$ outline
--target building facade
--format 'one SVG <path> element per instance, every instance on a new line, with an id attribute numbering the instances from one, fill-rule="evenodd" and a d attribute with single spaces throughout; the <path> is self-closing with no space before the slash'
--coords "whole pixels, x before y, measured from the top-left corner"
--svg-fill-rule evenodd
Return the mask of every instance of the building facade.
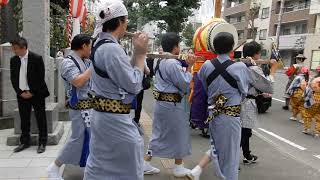
<path id="1" fill-rule="evenodd" d="M 314 32 L 313 34 L 308 34 L 306 38 L 306 43 L 304 51 L 304 55 L 308 58 L 306 63 L 310 64 L 311 69 L 315 69 L 318 65 L 320 65 L 320 22 L 320 0 L 311 0 L 310 9 L 309 13 L 313 16 L 316 16 Z"/>
<path id="2" fill-rule="evenodd" d="M 319 56 L 319 62 L 320 60 L 320 51 L 318 56 L 317 53 L 314 49 L 319 47 L 317 39 L 319 39 L 320 25 L 320 0 L 285 0 L 280 31 L 279 44 L 280 53 L 283 58 L 285 65 L 290 65 L 293 61 L 294 57 L 299 53 L 304 53 L 308 59 L 305 63 L 310 63 L 310 66 L 314 67 L 316 63 L 314 59 Z M 263 45 L 263 49 L 262 54 L 263 58 L 270 57 L 271 43 L 275 41 L 281 2 L 280 0 L 226 0 L 224 4 L 224 16 L 225 20 L 232 24 L 237 28 L 239 37 L 239 44 L 245 42 L 252 41 L 255 33 L 255 40 Z M 258 6 L 258 12 L 253 15 L 249 13 Z M 250 20 L 251 20 L 254 15 L 254 29 Z"/>
<path id="3" fill-rule="evenodd" d="M 239 40 L 239 44 L 241 44 L 247 40 L 247 36 L 246 36 L 248 32 L 248 28 L 247 13 L 250 9 L 251 1 L 249 0 L 225 0 L 224 4 L 224 8 L 223 15 L 224 19 L 231 24 L 233 24 L 236 28 L 238 32 Z"/>
<path id="4" fill-rule="evenodd" d="M 293 61 L 295 56 L 300 53 L 303 53 L 307 45 L 306 41 L 307 37 L 315 33 L 315 29 L 316 15 L 310 14 L 310 10 L 311 0 L 285 0 L 280 31 L 279 45 L 280 53 L 282 56 L 286 65 L 290 65 Z M 271 13 L 269 31 L 269 37 L 276 37 L 276 31 L 277 27 L 281 1 L 279 0 L 272 0 L 272 9 L 273 13 Z"/>

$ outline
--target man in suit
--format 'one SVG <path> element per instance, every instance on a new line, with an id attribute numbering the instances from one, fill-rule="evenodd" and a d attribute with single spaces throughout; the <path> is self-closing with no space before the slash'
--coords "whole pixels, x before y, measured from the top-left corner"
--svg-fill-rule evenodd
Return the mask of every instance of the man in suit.
<path id="1" fill-rule="evenodd" d="M 11 42 L 12 46 L 12 51 L 14 52 L 15 56 L 12 57 L 10 61 L 11 77 L 11 82 L 15 91 L 17 94 L 19 112 L 21 120 L 21 127 L 22 133 L 20 139 L 20 145 L 14 149 L 14 152 L 19 152 L 29 147 L 30 147 L 30 120 L 32 107 L 33 107 L 35 114 L 39 131 L 39 144 L 37 152 L 40 153 L 44 153 L 47 142 L 47 124 L 45 110 L 45 98 L 49 96 L 49 92 L 47 86 L 45 82 L 45 69 L 43 60 L 41 56 L 34 53 L 28 50 L 27 40 L 21 37 L 19 37 Z"/>

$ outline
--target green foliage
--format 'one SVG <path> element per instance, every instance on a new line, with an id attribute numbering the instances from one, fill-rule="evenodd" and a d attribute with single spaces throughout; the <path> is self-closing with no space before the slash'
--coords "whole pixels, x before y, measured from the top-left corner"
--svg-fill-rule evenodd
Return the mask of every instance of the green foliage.
<path id="1" fill-rule="evenodd" d="M 14 12 L 13 16 L 14 22 L 16 26 L 18 34 L 20 32 L 22 32 L 23 28 L 23 17 L 22 4 L 22 0 L 15 0 L 17 1 L 13 1 L 13 8 L 14 6 L 13 12 Z"/>
<path id="2" fill-rule="evenodd" d="M 65 36 L 65 30 L 67 19 L 68 11 L 68 7 L 62 6 L 60 6 L 64 4 L 57 4 L 51 1 L 50 4 L 50 48 L 51 56 L 55 57 L 56 52 L 60 49 L 66 48 L 67 44 Z"/>
<path id="3" fill-rule="evenodd" d="M 63 0 L 50 0 L 50 41 L 51 55 L 54 56 L 59 49 L 67 48 L 67 46 L 66 31 L 65 33 L 67 20 L 69 5 L 69 1 Z M 86 27 L 86 29 L 85 33 L 92 34 L 94 26 L 94 24 L 88 24 L 90 25 Z"/>
<path id="4" fill-rule="evenodd" d="M 193 44 L 193 37 L 195 33 L 195 31 L 192 24 L 190 23 L 188 23 L 182 33 L 183 38 L 185 43 L 188 47 L 191 47 Z"/>
<path id="5" fill-rule="evenodd" d="M 124 2 L 129 12 L 130 23 L 129 24 L 129 28 L 137 27 L 138 21 L 139 19 L 140 23 L 145 24 L 146 22 L 163 20 L 167 25 L 165 28 L 161 22 L 159 28 L 161 29 L 165 29 L 172 32 L 181 32 L 183 28 L 183 24 L 187 19 L 188 17 L 192 15 L 192 9 L 197 9 L 200 4 L 200 0 L 167 0 L 166 6 L 161 6 L 160 3 L 164 0 L 125 0 Z M 139 5 L 138 7 L 134 7 L 134 3 L 138 3 Z"/>

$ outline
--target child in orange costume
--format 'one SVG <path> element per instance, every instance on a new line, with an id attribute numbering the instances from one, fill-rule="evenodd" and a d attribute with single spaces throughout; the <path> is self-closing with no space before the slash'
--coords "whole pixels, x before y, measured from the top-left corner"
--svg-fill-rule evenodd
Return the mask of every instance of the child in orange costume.
<path id="1" fill-rule="evenodd" d="M 318 138 L 320 137 L 320 77 L 317 77 L 311 81 L 310 85 L 306 90 L 305 101 L 304 108 L 305 106 L 304 119 L 304 128 L 303 133 L 307 134 L 311 134 L 311 130 L 312 118 L 315 118 L 316 122 L 315 127 L 315 131 L 314 136 Z"/>
<path id="2" fill-rule="evenodd" d="M 306 88 L 307 83 L 309 79 L 309 69 L 306 67 L 302 67 L 300 72 L 295 78 L 288 89 L 287 93 L 290 97 L 290 101 L 292 108 L 292 117 L 290 117 L 290 120 L 297 121 L 297 116 L 300 112 L 302 117 L 303 117 L 304 108 L 303 103 L 304 105 L 303 95 L 304 97 L 304 91 Z"/>

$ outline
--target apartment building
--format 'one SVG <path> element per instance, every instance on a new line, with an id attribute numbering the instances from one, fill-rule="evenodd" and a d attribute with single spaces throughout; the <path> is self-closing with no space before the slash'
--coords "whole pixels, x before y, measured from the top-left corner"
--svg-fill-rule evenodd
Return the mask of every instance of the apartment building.
<path id="1" fill-rule="evenodd" d="M 286 65 L 290 65 L 293 59 L 298 53 L 305 52 L 310 62 L 311 64 L 313 54 L 317 54 L 317 52 L 313 53 L 312 47 L 320 47 L 315 44 L 318 42 L 315 37 L 320 30 L 320 17 L 319 13 L 320 9 L 320 0 L 285 0 L 283 12 L 282 21 L 280 32 L 279 49 Z M 253 40 L 253 33 L 256 32 L 255 40 L 263 45 L 263 49 L 262 56 L 266 58 L 270 56 L 271 43 L 275 40 L 281 1 L 279 0 L 226 0 L 224 7 L 224 16 L 225 20 L 232 24 L 237 28 L 239 37 L 239 44 L 244 42 Z M 255 16 L 254 24 L 255 30 L 250 26 L 249 21 L 248 13 L 252 8 L 258 6 L 259 10 Z M 314 60 L 312 64 L 317 64 Z M 320 51 L 319 53 L 319 62 L 320 60 Z"/>
<path id="2" fill-rule="evenodd" d="M 286 65 L 290 65 L 292 62 L 294 57 L 299 53 L 303 52 L 305 49 L 307 36 L 315 33 L 316 15 L 310 14 L 310 9 L 311 1 L 315 0 L 286 0 L 284 5 L 281 28 L 280 31 L 280 36 L 279 45 L 280 53 L 282 56 Z M 279 14 L 281 1 L 279 0 L 272 0 L 272 12 L 270 17 L 269 36 L 275 38 L 278 21 Z"/>
<path id="3" fill-rule="evenodd" d="M 226 21 L 235 26 L 238 32 L 239 40 L 239 45 L 247 40 L 248 28 L 248 23 L 246 15 L 246 13 L 250 10 L 251 0 L 225 0 L 224 5 L 224 9 L 223 16 Z"/>
<path id="4" fill-rule="evenodd" d="M 304 52 L 305 56 L 308 58 L 306 63 L 310 64 L 311 69 L 315 69 L 319 64 L 320 66 L 320 0 L 311 0 L 310 9 L 309 13 L 312 15 L 316 16 L 315 26 L 314 30 L 314 34 L 308 34 L 306 38 L 306 42 Z"/>
<path id="5" fill-rule="evenodd" d="M 226 21 L 232 24 L 236 27 L 238 31 L 239 41 L 238 46 L 246 42 L 252 41 L 254 36 L 257 42 L 260 42 L 263 47 L 262 55 L 263 59 L 269 57 L 271 52 L 271 45 L 272 39 L 268 38 L 271 13 L 272 0 L 226 0 L 224 4 L 224 9 L 223 16 Z M 251 18 L 249 14 L 250 9 L 254 8 L 255 6 L 258 10 L 252 15 L 254 19 L 254 30 L 249 20 Z M 243 48 L 241 47 L 238 49 L 240 50 Z"/>
<path id="6" fill-rule="evenodd" d="M 270 19 L 272 11 L 271 8 L 272 4 L 272 0 L 251 0 L 250 8 L 252 9 L 257 7 L 257 13 L 254 18 L 254 27 L 255 27 L 254 31 L 252 31 L 253 27 L 249 24 L 248 23 L 248 28 L 247 41 L 252 41 L 254 36 L 253 33 L 257 33 L 255 35 L 255 40 L 261 44 L 263 48 L 262 53 L 262 58 L 266 58 L 270 57 L 271 51 L 271 44 L 273 41 L 273 39 L 269 38 L 268 34 L 269 32 Z"/>

